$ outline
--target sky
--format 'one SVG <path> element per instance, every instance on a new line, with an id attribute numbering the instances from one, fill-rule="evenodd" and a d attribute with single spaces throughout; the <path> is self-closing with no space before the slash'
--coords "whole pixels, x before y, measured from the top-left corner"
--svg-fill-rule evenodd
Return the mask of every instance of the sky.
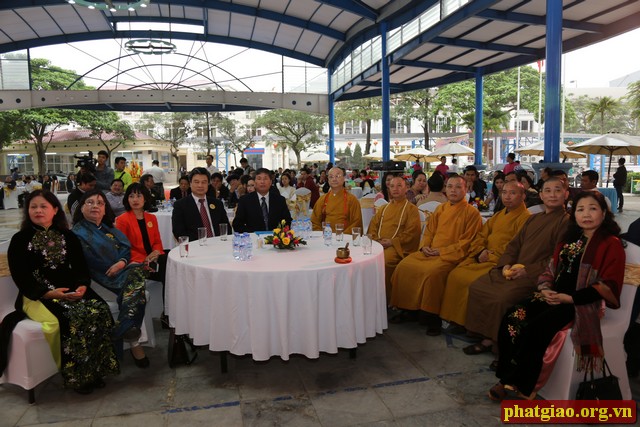
<path id="1" fill-rule="evenodd" d="M 609 86 L 609 81 L 640 70 L 640 55 L 634 53 L 640 44 L 640 28 L 619 36 L 564 55 L 564 82 L 568 87 L 591 88 Z M 193 68 L 201 71 L 206 69 L 216 81 L 222 81 L 238 90 L 247 90 L 240 85 L 230 83 L 234 78 L 223 70 L 229 71 L 233 76 L 242 78 L 254 91 L 280 91 L 282 78 L 280 72 L 282 61 L 280 57 L 266 52 L 257 52 L 238 47 L 208 44 L 205 49 L 184 41 L 174 41 L 179 47 L 178 52 L 197 52 L 197 56 L 219 65 L 221 69 L 212 69 L 204 64 L 189 63 Z M 115 58 L 120 54 L 113 40 L 76 43 L 77 48 L 66 45 L 61 45 L 32 49 L 32 57 L 43 57 L 51 60 L 53 64 L 83 73 L 109 59 Z M 304 92 L 304 76 L 311 77 L 315 76 L 313 88 L 307 87 L 310 92 L 322 92 L 326 84 L 326 78 L 321 70 L 305 71 L 300 68 L 301 62 L 286 58 L 284 63 L 289 65 L 285 72 L 286 81 L 285 92 Z M 168 63 L 171 55 L 163 55 L 166 59 L 155 58 L 157 63 L 163 60 Z M 85 80 L 87 84 L 98 87 L 100 82 Z M 113 75 L 113 69 L 104 75 Z M 123 63 L 121 69 L 128 67 Z M 144 75 L 138 80 L 145 80 Z"/>

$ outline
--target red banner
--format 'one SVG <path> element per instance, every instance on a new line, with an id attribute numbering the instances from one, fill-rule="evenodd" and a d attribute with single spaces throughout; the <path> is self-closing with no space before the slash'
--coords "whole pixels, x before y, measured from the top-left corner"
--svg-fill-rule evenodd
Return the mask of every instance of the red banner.
<path id="1" fill-rule="evenodd" d="M 503 400 L 501 406 L 501 419 L 504 424 L 521 424 L 525 423 L 544 424 L 550 423 L 557 424 L 565 423 L 572 424 L 634 424 L 636 420 L 636 402 L 632 400 L 541 400 Z"/>

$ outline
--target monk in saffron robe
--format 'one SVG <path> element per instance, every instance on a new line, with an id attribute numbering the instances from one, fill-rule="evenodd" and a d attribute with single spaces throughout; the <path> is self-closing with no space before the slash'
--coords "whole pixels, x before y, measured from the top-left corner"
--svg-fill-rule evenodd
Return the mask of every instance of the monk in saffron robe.
<path id="1" fill-rule="evenodd" d="M 448 273 L 460 262 L 466 258 L 470 244 L 482 226 L 482 221 L 478 210 L 466 201 L 466 185 L 463 177 L 453 176 L 448 179 L 446 186 L 446 193 L 448 201 L 438 206 L 427 223 L 420 245 L 420 250 L 403 259 L 396 268 L 392 276 L 391 305 L 406 310 L 420 310 L 427 312 L 427 335 L 439 335 L 441 330 L 440 310 Z"/>
<path id="2" fill-rule="evenodd" d="M 490 218 L 485 224 L 471 244 L 468 257 L 449 273 L 440 314 L 440 318 L 464 327 L 466 318 L 468 290 L 470 284 L 480 277 L 486 274 L 494 267 L 504 252 L 507 245 L 519 231 L 530 215 L 524 202 L 525 198 L 525 190 L 521 183 L 511 182 L 505 184 L 501 192 L 501 199 L 505 207 Z"/>
<path id="3" fill-rule="evenodd" d="M 553 176 L 544 182 L 541 196 L 546 211 L 531 216 L 516 236 L 507 246 L 496 267 L 470 285 L 465 326 L 468 331 L 481 335 L 484 339 L 479 343 L 464 348 L 464 353 L 471 355 L 496 349 L 497 337 L 502 318 L 508 309 L 528 296 L 536 290 L 538 276 L 544 272 L 556 246 L 564 237 L 568 225 L 569 217 L 564 208 L 568 192 L 559 178 Z M 512 269 L 517 263 L 519 268 Z M 492 367 L 498 364 L 494 362 Z"/>
<path id="4" fill-rule="evenodd" d="M 391 277 L 398 263 L 408 255 L 418 250 L 420 240 L 421 228 L 420 214 L 418 208 L 407 200 L 406 195 L 408 188 L 406 181 L 401 177 L 397 176 L 392 178 L 387 187 L 390 200 L 390 203 L 379 209 L 369 225 L 368 233 L 384 247 L 385 269 L 385 280 L 387 301 L 390 297 L 391 283 Z"/>
<path id="5" fill-rule="evenodd" d="M 326 222 L 330 223 L 334 233 L 336 224 L 344 224 L 344 234 L 350 234 L 353 227 L 358 227 L 362 228 L 362 214 L 360 204 L 357 198 L 344 188 L 345 176 L 345 171 L 338 167 L 334 167 L 328 172 L 328 177 L 330 188 L 329 192 L 318 199 L 314 206 L 311 219 L 313 230 L 322 230 L 322 222 Z"/>

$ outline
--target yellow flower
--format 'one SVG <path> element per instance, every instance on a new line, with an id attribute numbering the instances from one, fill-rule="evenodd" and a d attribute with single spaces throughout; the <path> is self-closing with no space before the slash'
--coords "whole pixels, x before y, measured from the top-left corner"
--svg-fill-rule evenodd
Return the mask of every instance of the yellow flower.
<path id="1" fill-rule="evenodd" d="M 281 232 L 281 229 L 279 228 L 277 228 L 273 230 L 274 234 L 277 235 Z"/>
<path id="2" fill-rule="evenodd" d="M 290 243 L 290 239 L 288 237 L 284 237 L 282 241 L 285 246 L 288 246 Z"/>
<path id="3" fill-rule="evenodd" d="M 293 229 L 292 228 L 289 232 L 289 234 L 291 237 L 295 237 L 295 234 Z"/>
<path id="4" fill-rule="evenodd" d="M 285 237 L 285 233 L 283 232 L 279 234 L 280 239 L 281 238 L 284 238 Z"/>

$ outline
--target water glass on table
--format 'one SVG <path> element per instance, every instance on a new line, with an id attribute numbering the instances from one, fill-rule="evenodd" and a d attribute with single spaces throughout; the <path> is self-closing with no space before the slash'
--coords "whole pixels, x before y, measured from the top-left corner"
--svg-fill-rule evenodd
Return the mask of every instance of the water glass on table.
<path id="1" fill-rule="evenodd" d="M 362 236 L 362 241 L 363 253 L 364 255 L 368 255 L 372 254 L 372 238 L 371 234 L 367 234 Z"/>
<path id="2" fill-rule="evenodd" d="M 197 231 L 198 231 L 198 237 L 199 245 L 202 246 L 206 246 L 207 235 L 207 231 L 205 227 L 199 227 Z"/>
<path id="3" fill-rule="evenodd" d="M 344 237 L 344 224 L 337 223 L 335 226 L 336 234 L 336 242 L 342 242 Z"/>
<path id="4" fill-rule="evenodd" d="M 224 224 L 219 224 L 220 240 L 223 241 L 227 241 L 228 230 L 228 226 L 225 222 Z"/>
<path id="5" fill-rule="evenodd" d="M 352 246 L 360 246 L 361 238 L 361 227 L 353 227 L 352 230 Z"/>
<path id="6" fill-rule="evenodd" d="M 179 236 L 178 239 L 180 255 L 182 257 L 188 257 L 189 249 L 189 237 L 187 236 Z M 205 231 L 205 235 L 206 237 L 206 233 Z"/>

